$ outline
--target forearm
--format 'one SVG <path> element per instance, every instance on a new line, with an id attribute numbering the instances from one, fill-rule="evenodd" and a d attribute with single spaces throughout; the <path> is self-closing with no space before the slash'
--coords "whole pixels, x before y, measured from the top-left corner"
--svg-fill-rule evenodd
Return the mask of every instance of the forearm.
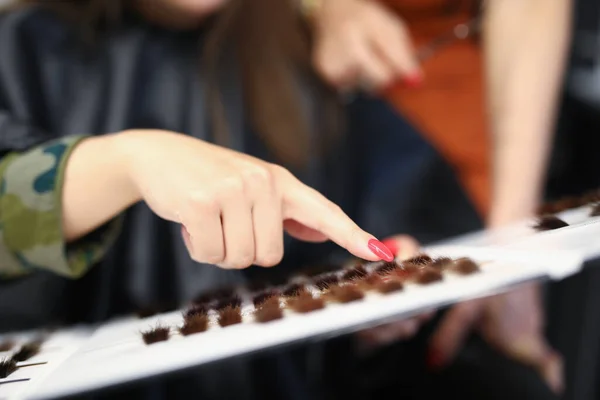
<path id="1" fill-rule="evenodd" d="M 489 220 L 490 224 L 497 225 L 528 216 L 539 202 L 550 148 L 552 129 L 568 46 L 571 5 L 570 0 L 489 0 L 487 8 L 484 30 L 487 91 L 490 127 L 493 137 L 493 149 L 492 210 Z"/>
<path id="2" fill-rule="evenodd" d="M 119 152 L 112 149 L 112 136 L 97 138 L 87 138 L 79 136 L 66 136 L 61 138 L 42 143 L 23 152 L 16 151 L 5 154 L 0 159 L 0 278 L 8 278 L 25 274 L 37 269 L 42 269 L 70 278 L 80 277 L 103 257 L 118 236 L 121 224 L 121 218 L 114 218 L 119 212 L 133 202 L 135 197 L 126 181 L 126 169 Z M 94 230 L 94 235 L 84 235 Z"/>
<path id="3" fill-rule="evenodd" d="M 119 148 L 123 133 L 102 136 L 89 138 L 83 141 L 75 147 L 66 163 L 62 195 L 62 220 L 65 237 L 67 241 L 73 241 L 89 233 L 106 223 L 131 205 L 140 200 L 127 175 L 127 158 Z"/>

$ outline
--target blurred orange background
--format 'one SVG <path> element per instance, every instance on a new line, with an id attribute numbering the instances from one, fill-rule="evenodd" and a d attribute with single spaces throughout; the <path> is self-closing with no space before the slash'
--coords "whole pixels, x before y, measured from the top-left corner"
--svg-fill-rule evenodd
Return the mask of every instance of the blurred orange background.
<path id="1" fill-rule="evenodd" d="M 444 48 L 423 63 L 425 77 L 424 84 L 419 88 L 406 88 L 399 85 L 388 92 L 388 98 L 408 119 L 412 121 L 454 167 L 466 191 L 482 216 L 488 213 L 490 198 L 490 179 L 488 135 L 486 129 L 483 78 L 484 73 L 481 48 L 476 40 L 468 39 L 455 42 Z M 458 24 L 466 22 L 474 17 L 477 5 L 475 1 L 467 0 L 383 0 L 386 4 L 399 13 L 409 27 L 416 48 L 436 38 L 449 32 Z"/>

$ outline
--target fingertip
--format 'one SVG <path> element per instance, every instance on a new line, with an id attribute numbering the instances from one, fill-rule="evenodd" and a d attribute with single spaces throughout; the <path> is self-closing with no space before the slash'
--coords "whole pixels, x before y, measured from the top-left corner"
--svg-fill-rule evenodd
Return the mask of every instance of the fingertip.
<path id="1" fill-rule="evenodd" d="M 373 238 L 368 241 L 368 247 L 371 252 L 379 259 L 390 262 L 394 260 L 394 255 L 390 249 L 380 241 Z"/>
<path id="2" fill-rule="evenodd" d="M 406 75 L 402 78 L 402 82 L 405 87 L 410 88 L 416 88 L 421 87 L 424 81 L 424 77 L 422 73 L 420 71 L 416 71 Z"/>

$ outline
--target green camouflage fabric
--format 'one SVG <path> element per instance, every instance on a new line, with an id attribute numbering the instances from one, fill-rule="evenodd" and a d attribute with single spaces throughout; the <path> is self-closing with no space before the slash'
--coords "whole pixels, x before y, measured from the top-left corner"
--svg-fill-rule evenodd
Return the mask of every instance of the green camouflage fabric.
<path id="1" fill-rule="evenodd" d="M 68 278 L 79 278 L 93 265 L 101 259 L 118 235 L 121 219 L 117 218 L 95 232 L 74 243 L 66 244 L 62 229 L 62 214 L 61 197 L 66 162 L 72 150 L 86 136 L 70 136 L 46 143 L 23 153 L 10 153 L 0 159 L 0 278 L 9 278 L 23 275 L 37 269 L 45 269 Z"/>

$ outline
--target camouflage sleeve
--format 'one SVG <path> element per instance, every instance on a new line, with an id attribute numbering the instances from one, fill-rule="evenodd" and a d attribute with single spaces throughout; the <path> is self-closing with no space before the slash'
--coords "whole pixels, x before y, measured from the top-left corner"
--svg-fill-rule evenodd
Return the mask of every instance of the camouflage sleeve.
<path id="1" fill-rule="evenodd" d="M 103 256 L 118 234 L 120 227 L 120 218 L 115 219 L 93 233 L 75 243 L 66 245 L 62 229 L 62 214 L 61 199 L 65 165 L 71 151 L 85 137 L 81 136 L 72 136 L 46 143 L 23 153 L 10 153 L 0 159 L 0 276 L 5 278 L 19 276 L 35 269 L 44 269 L 69 278 L 76 278 L 81 276 Z"/>

